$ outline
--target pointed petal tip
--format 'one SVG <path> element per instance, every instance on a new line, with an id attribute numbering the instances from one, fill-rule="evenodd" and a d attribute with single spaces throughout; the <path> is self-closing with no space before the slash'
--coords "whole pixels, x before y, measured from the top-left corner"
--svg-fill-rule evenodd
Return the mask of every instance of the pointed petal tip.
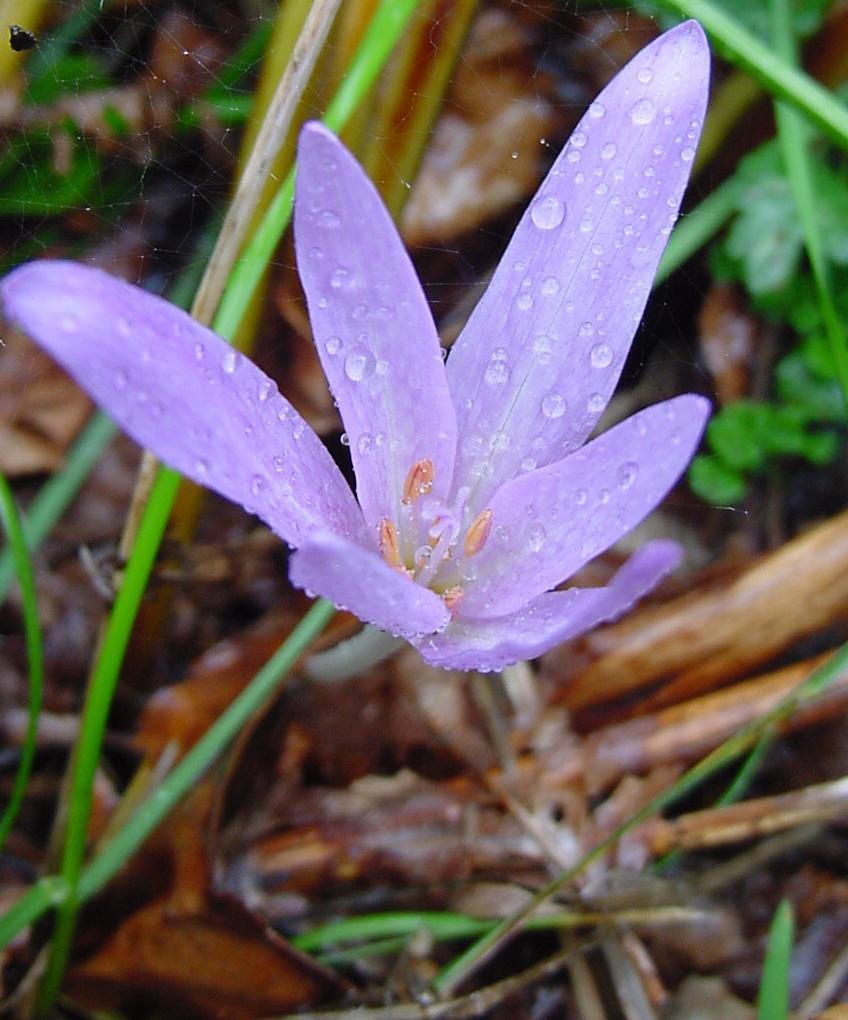
<path id="1" fill-rule="evenodd" d="M 335 133 L 328 128 L 318 119 L 306 121 L 301 128 L 298 139 L 298 150 L 307 149 L 316 145 L 329 144 L 335 147 L 341 148 L 342 144 Z"/>

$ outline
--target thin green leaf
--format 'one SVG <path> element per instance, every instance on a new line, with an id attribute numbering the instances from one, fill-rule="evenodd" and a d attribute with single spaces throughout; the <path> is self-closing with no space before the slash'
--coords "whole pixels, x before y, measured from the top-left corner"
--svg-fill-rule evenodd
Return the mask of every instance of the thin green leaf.
<path id="1" fill-rule="evenodd" d="M 812 169 L 809 156 L 810 133 L 802 117 L 792 108 L 781 102 L 776 102 L 775 111 L 779 142 L 804 239 L 804 243 L 812 271 L 824 324 L 836 373 L 841 385 L 846 405 L 848 409 L 848 345 L 831 286 L 830 271 L 820 233 Z M 771 0 L 772 26 L 776 52 L 790 65 L 797 63 L 797 44 L 793 34 L 790 9 L 787 0 Z"/>
<path id="2" fill-rule="evenodd" d="M 17 772 L 9 801 L 0 820 L 0 849 L 4 845 L 22 803 L 31 771 L 36 749 L 38 721 L 43 701 L 44 667 L 43 646 L 33 568 L 22 525 L 12 493 L 5 476 L 0 473 L 0 516 L 11 552 L 22 597 L 24 626 L 28 663 L 28 723 Z"/>
<path id="3" fill-rule="evenodd" d="M 794 923 L 792 909 L 788 901 L 782 900 L 775 912 L 769 933 L 758 1000 L 758 1020 L 786 1020 L 789 1014 L 789 972 L 794 934 Z"/>

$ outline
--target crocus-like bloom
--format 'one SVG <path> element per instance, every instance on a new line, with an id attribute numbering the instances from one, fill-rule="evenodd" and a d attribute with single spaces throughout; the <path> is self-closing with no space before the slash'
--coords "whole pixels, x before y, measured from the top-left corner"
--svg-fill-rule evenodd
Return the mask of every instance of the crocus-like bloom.
<path id="1" fill-rule="evenodd" d="M 704 114 L 709 66 L 706 40 L 691 21 L 662 36 L 636 56 L 590 106 L 520 222 L 499 266 L 445 364 L 433 320 L 409 259 L 376 190 L 335 136 L 313 122 L 301 134 L 294 227 L 298 263 L 318 352 L 349 438 L 358 502 L 320 440 L 262 372 L 211 332 L 162 300 L 82 264 L 38 261 L 7 276 L 0 291 L 6 316 L 48 350 L 132 437 L 188 476 L 250 509 L 292 546 L 291 581 L 416 646 L 427 661 L 443 667 L 493 669 L 530 656 L 624 612 L 676 564 L 680 553 L 672 542 L 648 542 L 603 588 L 552 590 L 639 523 L 676 483 L 698 443 L 709 408 L 704 398 L 688 394 L 648 408 L 585 444 L 616 384 L 684 190 Z"/>

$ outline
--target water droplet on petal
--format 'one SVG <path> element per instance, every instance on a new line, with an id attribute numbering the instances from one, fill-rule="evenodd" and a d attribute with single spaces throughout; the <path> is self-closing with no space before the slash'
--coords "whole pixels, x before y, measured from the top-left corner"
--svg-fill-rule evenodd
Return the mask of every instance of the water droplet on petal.
<path id="1" fill-rule="evenodd" d="M 592 393 L 587 400 L 587 408 L 590 413 L 594 414 L 598 414 L 602 412 L 605 406 L 606 401 L 602 394 L 598 393 Z"/>
<path id="2" fill-rule="evenodd" d="M 342 341 L 340 337 L 336 335 L 334 335 L 327 338 L 324 343 L 325 350 L 332 356 L 337 354 L 340 350 L 342 346 Z"/>
<path id="3" fill-rule="evenodd" d="M 634 462 L 630 461 L 621 465 L 618 471 L 617 477 L 620 488 L 624 491 L 628 490 L 634 483 L 638 474 L 638 465 Z"/>
<path id="4" fill-rule="evenodd" d="M 541 523 L 537 523 L 530 528 L 527 538 L 527 547 L 530 552 L 539 552 L 542 548 L 546 540 L 547 536 L 546 530 Z"/>
<path id="5" fill-rule="evenodd" d="M 194 346 L 194 351 L 195 359 L 199 362 L 203 361 L 205 354 L 205 348 L 203 344 L 198 342 Z"/>
<path id="6" fill-rule="evenodd" d="M 351 442 L 349 435 L 345 432 L 343 432 L 340 437 L 340 441 L 343 446 L 349 447 Z"/>
<path id="7" fill-rule="evenodd" d="M 255 473 L 251 478 L 250 486 L 251 492 L 254 497 L 258 497 L 264 489 L 264 480 L 262 476 Z"/>
<path id="8" fill-rule="evenodd" d="M 592 365 L 596 368 L 605 368 L 609 366 L 613 359 L 613 352 L 611 347 L 605 343 L 599 343 L 592 347 L 590 354 L 590 358 Z"/>
<path id="9" fill-rule="evenodd" d="M 584 488 L 578 488 L 574 495 L 574 501 L 579 506 L 585 506 L 588 500 L 588 491 Z"/>
<path id="10" fill-rule="evenodd" d="M 542 411 L 545 417 L 554 420 L 560 418 L 564 415 L 566 407 L 566 403 L 561 394 L 552 391 L 545 396 L 542 401 Z"/>
<path id="11" fill-rule="evenodd" d="M 348 288 L 351 286 L 351 277 L 349 272 L 346 268 L 338 267 L 332 274 L 330 280 L 330 286 L 335 289 Z"/>
<path id="12" fill-rule="evenodd" d="M 543 279 L 541 283 L 541 293 L 546 296 L 551 296 L 557 294 L 561 288 L 559 282 L 554 276 L 548 276 Z"/>
<path id="13" fill-rule="evenodd" d="M 600 119 L 605 116 L 606 110 L 603 104 L 599 102 L 594 102 L 590 104 L 588 111 L 589 115 L 592 119 Z"/>
<path id="14" fill-rule="evenodd" d="M 577 149 L 583 149 L 586 145 L 588 141 L 588 137 L 585 132 L 578 130 L 573 133 L 570 139 L 570 144 Z"/>
<path id="15" fill-rule="evenodd" d="M 195 469 L 198 474 L 205 477 L 209 471 L 209 465 L 208 461 L 202 458 L 198 458 L 195 462 Z"/>
<path id="16" fill-rule="evenodd" d="M 266 378 L 260 382 L 258 390 L 258 398 L 260 403 L 264 403 L 270 396 L 274 389 L 274 385 L 272 381 Z"/>
<path id="17" fill-rule="evenodd" d="M 654 101 L 646 97 L 637 101 L 631 109 L 630 113 L 632 122 L 637 125 L 646 125 L 651 123 L 654 119 L 656 115 L 656 107 Z"/>
<path id="18" fill-rule="evenodd" d="M 509 369 L 505 361 L 493 359 L 488 365 L 484 374 L 485 381 L 491 385 L 500 385 L 506 383 L 510 374 Z"/>
<path id="19" fill-rule="evenodd" d="M 638 72 L 637 77 L 638 81 L 643 84 L 647 84 L 651 82 L 653 78 L 653 71 L 648 67 L 644 67 Z"/>
<path id="20" fill-rule="evenodd" d="M 617 153 L 617 145 L 613 142 L 608 142 L 601 148 L 600 153 L 602 160 L 608 160 L 614 158 Z"/>
<path id="21" fill-rule="evenodd" d="M 238 353 L 232 349 L 228 349 L 223 355 L 221 363 L 221 367 L 224 372 L 229 375 L 233 375 L 237 369 L 239 357 Z"/>
<path id="22" fill-rule="evenodd" d="M 521 293 L 516 300 L 516 305 L 520 310 L 525 311 L 530 309 L 534 303 L 532 296 L 528 293 Z"/>
<path id="23" fill-rule="evenodd" d="M 685 162 L 693 162 L 695 155 L 695 150 L 692 146 L 688 146 L 681 150 L 681 159 Z"/>
<path id="24" fill-rule="evenodd" d="M 362 432 L 357 441 L 357 449 L 361 456 L 370 452 L 374 446 L 374 438 L 372 434 L 367 432 Z"/>
<path id="25" fill-rule="evenodd" d="M 319 214 L 319 221 L 320 225 L 329 228 L 335 228 L 339 226 L 341 221 L 339 216 L 334 210 L 326 209 Z"/>
<path id="26" fill-rule="evenodd" d="M 360 345 L 355 345 L 345 358 L 344 367 L 345 375 L 353 382 L 360 382 L 368 378 L 374 373 L 376 365 L 376 359 L 371 351 Z"/>
<path id="27" fill-rule="evenodd" d="M 561 225 L 565 216 L 565 207 L 562 201 L 555 196 L 549 195 L 535 199 L 531 208 L 531 220 L 539 229 L 546 230 L 553 229 Z"/>

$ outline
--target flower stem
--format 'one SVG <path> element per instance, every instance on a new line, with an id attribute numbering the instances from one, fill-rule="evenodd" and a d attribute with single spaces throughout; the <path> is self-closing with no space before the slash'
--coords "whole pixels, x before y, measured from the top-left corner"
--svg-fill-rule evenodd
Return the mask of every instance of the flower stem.
<path id="1" fill-rule="evenodd" d="M 363 672 L 388 658 L 405 643 L 404 639 L 390 635 L 367 624 L 362 630 L 349 639 L 341 642 L 329 649 L 311 656 L 304 665 L 304 675 L 311 680 L 323 683 L 341 682 Z"/>

